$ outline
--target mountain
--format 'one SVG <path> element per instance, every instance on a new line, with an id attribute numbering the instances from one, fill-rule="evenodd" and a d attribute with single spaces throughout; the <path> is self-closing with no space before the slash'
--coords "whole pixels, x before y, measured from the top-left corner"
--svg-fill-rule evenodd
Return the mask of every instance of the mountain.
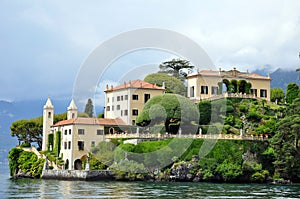
<path id="1" fill-rule="evenodd" d="M 274 71 L 271 71 L 267 68 L 262 68 L 264 69 L 259 69 L 251 72 L 254 73 L 256 73 L 265 76 L 267 76 L 269 72 L 272 79 L 271 82 L 271 88 L 281 88 L 285 91 L 287 86 L 289 83 L 294 82 L 300 85 L 299 75 L 300 75 L 299 73 L 294 70 L 286 70 L 279 68 Z"/>
<path id="2" fill-rule="evenodd" d="M 292 82 L 294 82 L 300 85 L 299 74 L 295 70 L 291 70 L 289 71 L 281 69 L 278 69 L 272 73 L 271 74 L 272 81 L 271 82 L 271 88 L 281 88 L 285 91 L 288 84 Z"/>

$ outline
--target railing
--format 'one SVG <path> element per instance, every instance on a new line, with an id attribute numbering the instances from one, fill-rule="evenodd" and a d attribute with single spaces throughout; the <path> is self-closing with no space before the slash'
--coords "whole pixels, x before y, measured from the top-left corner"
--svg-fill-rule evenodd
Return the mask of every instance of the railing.
<path id="1" fill-rule="evenodd" d="M 209 98 L 209 100 L 216 100 L 224 98 L 238 98 L 253 99 L 262 100 L 263 98 L 258 97 L 255 95 L 250 94 L 234 93 L 224 93 L 220 95 L 216 95 Z"/>
<path id="2" fill-rule="evenodd" d="M 257 136 L 253 135 L 240 135 L 220 134 L 207 134 L 203 135 L 187 134 L 178 134 L 174 135 L 170 134 L 152 134 L 146 133 L 148 134 L 139 133 L 141 134 L 109 134 L 105 135 L 105 139 L 109 139 L 118 138 L 116 139 L 122 138 L 141 139 L 158 139 L 177 138 L 184 138 L 203 139 L 217 139 L 236 140 L 268 140 L 268 135 L 261 135 Z"/>

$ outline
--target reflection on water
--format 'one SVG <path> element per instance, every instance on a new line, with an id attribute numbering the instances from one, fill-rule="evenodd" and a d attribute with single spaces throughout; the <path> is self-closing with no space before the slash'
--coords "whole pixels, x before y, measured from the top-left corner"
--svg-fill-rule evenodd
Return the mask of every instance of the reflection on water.
<path id="1" fill-rule="evenodd" d="M 281 186 L 275 185 L 251 184 L 228 184 L 206 183 L 168 183 L 156 182 L 152 183 L 148 182 L 125 182 L 103 181 L 93 181 L 89 182 L 75 181 L 38 180 L 33 180 L 24 179 L 20 180 L 8 180 L 8 186 L 4 196 L 7 198 L 111 198 L 115 197 L 120 198 L 143 198 L 147 197 L 184 198 L 267 198 L 299 198 L 300 194 L 300 186 L 298 185 Z"/>
<path id="2" fill-rule="evenodd" d="M 300 185 L 288 185 L 284 186 L 260 184 L 235 184 L 203 183 L 175 183 L 153 182 L 126 182 L 104 181 L 92 181 L 88 182 L 82 181 L 69 181 L 47 180 L 28 179 L 12 180 L 8 179 L 8 170 L 1 170 L 0 175 L 0 198 L 147 198 L 151 197 L 170 198 L 299 198 L 300 194 Z"/>

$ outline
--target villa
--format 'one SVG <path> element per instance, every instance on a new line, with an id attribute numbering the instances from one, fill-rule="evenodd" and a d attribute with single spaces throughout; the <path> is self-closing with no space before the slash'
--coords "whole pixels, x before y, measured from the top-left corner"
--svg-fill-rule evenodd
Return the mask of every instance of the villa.
<path id="1" fill-rule="evenodd" d="M 196 102 L 205 99 L 209 99 L 213 97 L 221 94 L 227 92 L 225 83 L 228 81 L 236 80 L 236 82 L 242 82 L 243 85 L 239 85 L 241 90 L 236 92 L 245 94 L 245 85 L 250 82 L 251 87 L 248 94 L 250 94 L 258 98 L 263 98 L 270 102 L 270 85 L 271 79 L 269 75 L 267 77 L 256 74 L 252 74 L 247 71 L 242 73 L 235 68 L 233 70 L 225 71 L 220 69 L 219 71 L 209 70 L 202 70 L 196 73 L 187 75 L 187 85 L 188 83 L 187 95 L 190 99 Z"/>
<path id="2" fill-rule="evenodd" d="M 54 140 L 59 136 L 60 141 L 59 152 L 58 156 L 64 161 L 64 169 L 73 170 L 78 170 L 82 169 L 82 159 L 86 157 L 89 152 L 100 142 L 105 141 L 107 134 L 126 133 L 133 133 L 135 124 L 136 118 L 142 110 L 146 102 L 153 97 L 165 93 L 165 84 L 162 87 L 139 80 L 133 80 L 117 86 L 106 86 L 105 95 L 106 93 L 104 113 L 105 118 L 88 118 L 78 117 L 78 109 L 73 99 L 67 109 L 67 119 L 58 122 L 54 124 L 54 107 L 49 97 L 43 108 L 43 137 L 42 150 L 53 150 L 55 144 Z M 188 83 L 187 96 L 192 100 L 197 102 L 203 99 L 208 99 L 220 95 L 225 92 L 229 92 L 225 88 L 229 87 L 229 82 L 236 82 L 236 90 L 242 94 L 248 92 L 252 95 L 258 98 L 263 98 L 270 101 L 270 84 L 271 78 L 239 71 L 235 69 L 228 71 L 221 71 L 205 70 L 199 71 L 195 74 L 189 74 L 187 77 L 187 85 Z M 246 88 L 247 84 L 249 92 Z"/>

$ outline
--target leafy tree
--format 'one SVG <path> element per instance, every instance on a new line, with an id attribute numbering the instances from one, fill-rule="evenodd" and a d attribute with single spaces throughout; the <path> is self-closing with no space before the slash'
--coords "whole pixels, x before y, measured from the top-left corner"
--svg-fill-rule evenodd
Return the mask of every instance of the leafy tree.
<path id="1" fill-rule="evenodd" d="M 85 107 L 85 111 L 84 111 L 89 117 L 93 117 L 93 110 L 94 108 L 92 100 L 89 98 Z"/>
<path id="2" fill-rule="evenodd" d="M 56 114 L 55 113 L 54 118 L 53 122 L 54 124 L 60 121 L 68 119 L 67 118 L 67 113 L 65 112 L 66 113 Z"/>
<path id="3" fill-rule="evenodd" d="M 200 116 L 199 124 L 202 125 L 206 125 L 210 123 L 212 111 L 211 108 L 211 102 L 209 101 L 200 101 L 198 104 L 198 105 Z"/>
<path id="4" fill-rule="evenodd" d="M 167 74 L 159 73 L 152 73 L 154 74 L 150 74 L 145 77 L 144 81 L 149 83 L 159 85 L 157 86 L 162 86 L 164 81 L 166 88 L 166 93 L 173 93 L 177 94 L 182 95 L 184 96 L 186 92 L 186 88 L 184 84 L 178 78 L 171 76 Z"/>
<path id="5" fill-rule="evenodd" d="M 179 126 L 183 127 L 192 128 L 188 131 L 192 131 L 194 130 L 191 125 L 192 121 L 193 122 L 198 124 L 199 116 L 197 108 L 189 99 L 179 95 L 173 94 L 165 94 L 163 95 L 159 95 L 152 98 L 146 103 L 141 113 L 136 120 L 137 124 L 141 126 L 153 125 L 157 124 L 164 123 L 166 131 L 172 133 L 177 133 Z M 194 133 L 192 132 L 185 132 L 188 133 Z"/>
<path id="6" fill-rule="evenodd" d="M 10 129 L 11 136 L 16 137 L 17 137 L 20 145 L 21 140 L 22 142 L 33 143 L 37 143 L 39 148 L 43 147 L 42 146 L 42 131 L 43 127 L 42 126 L 42 121 L 40 116 L 39 118 L 27 120 L 20 120 L 16 121 L 11 124 Z"/>
<path id="7" fill-rule="evenodd" d="M 288 83 L 286 94 L 286 100 L 290 105 L 293 101 L 293 100 L 299 97 L 299 86 L 295 83 L 290 83 L 289 85 Z"/>
<path id="8" fill-rule="evenodd" d="M 20 170 L 24 173 L 29 174 L 33 177 L 36 178 L 40 177 L 42 173 L 43 165 L 45 160 L 41 158 L 39 160 L 37 156 L 37 155 L 32 152 L 23 151 L 22 149 L 14 148 L 10 150 L 8 158 L 9 158 L 9 162 L 10 174 L 12 176 L 16 174 Z"/>
<path id="9" fill-rule="evenodd" d="M 275 164 L 276 173 L 278 173 L 280 177 L 287 179 L 292 179 L 300 180 L 300 152 L 299 148 L 300 128 L 300 98 L 295 99 L 293 104 L 288 107 L 286 113 L 286 117 L 283 118 L 277 123 L 276 128 L 277 129 L 276 133 L 271 140 L 271 144 L 274 150 L 275 159 L 274 166 Z"/>
<path id="10" fill-rule="evenodd" d="M 190 71 L 195 67 L 191 65 L 190 66 L 190 62 L 186 60 L 178 59 L 173 59 L 170 61 L 166 61 L 159 65 L 160 71 L 158 72 L 162 73 L 166 73 L 178 78 L 182 80 L 183 80 L 186 78 L 187 74 L 185 71 L 186 70 Z"/>
<path id="11" fill-rule="evenodd" d="M 270 97 L 272 102 L 278 101 L 276 102 L 282 102 L 282 99 L 283 101 L 285 95 L 283 89 L 281 88 L 271 88 L 271 95 Z"/>

